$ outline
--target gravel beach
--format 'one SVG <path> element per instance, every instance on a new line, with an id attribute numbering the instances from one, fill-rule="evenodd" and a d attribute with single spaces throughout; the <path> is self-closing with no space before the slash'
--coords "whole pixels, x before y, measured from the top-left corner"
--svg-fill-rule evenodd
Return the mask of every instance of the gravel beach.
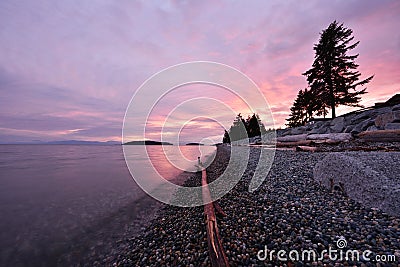
<path id="1" fill-rule="evenodd" d="M 240 182 L 226 195 L 217 202 L 226 213 L 227 217 L 218 218 L 218 225 L 225 251 L 231 266 L 400 266 L 400 218 L 391 216 L 379 210 L 367 208 L 340 193 L 332 193 L 313 179 L 313 169 L 316 163 L 323 159 L 328 153 L 316 153 L 288 151 L 276 151 L 275 160 L 269 173 L 261 187 L 253 193 L 248 192 L 248 185 L 257 164 L 260 148 L 252 148 L 248 166 Z M 155 219 L 136 237 L 128 237 L 116 244 L 111 252 L 91 265 L 133 266 L 210 266 L 204 220 L 203 207 L 185 208 L 164 205 Z M 309 260 L 303 259 L 292 261 L 279 260 L 276 253 L 263 259 L 258 259 L 257 254 L 267 247 L 268 252 L 282 250 L 287 251 L 296 250 L 300 253 L 305 250 L 314 250 L 318 257 L 327 248 L 337 249 L 337 242 L 340 238 L 346 240 L 346 246 L 341 250 L 356 250 L 360 252 L 360 261 L 344 257 L 333 260 L 326 255 L 320 259 Z M 229 147 L 219 146 L 216 159 L 206 172 L 211 180 L 217 178 L 223 171 L 229 159 Z M 200 186 L 200 173 L 190 177 L 186 182 L 186 186 Z M 375 255 L 383 256 L 395 255 L 395 262 L 375 262 Z M 368 256 L 372 261 L 367 261 L 361 254 L 366 250 L 372 251 Z"/>

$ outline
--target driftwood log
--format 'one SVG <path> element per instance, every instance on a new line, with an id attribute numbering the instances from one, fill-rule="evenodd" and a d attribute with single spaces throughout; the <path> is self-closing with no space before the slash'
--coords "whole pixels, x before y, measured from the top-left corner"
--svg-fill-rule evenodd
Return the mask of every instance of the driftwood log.
<path id="1" fill-rule="evenodd" d="M 311 140 L 301 140 L 303 141 L 289 142 L 278 142 L 276 143 L 276 147 L 294 147 L 300 145 L 311 145 L 315 144 L 315 142 Z"/>
<path id="2" fill-rule="evenodd" d="M 400 142 L 400 130 L 379 130 L 375 131 L 365 131 L 358 134 L 358 137 L 364 141 L 371 142 Z"/>
<path id="3" fill-rule="evenodd" d="M 314 152 L 318 151 L 318 148 L 317 147 L 305 146 L 296 146 L 296 151 L 303 151 Z"/>
<path id="4" fill-rule="evenodd" d="M 202 193 L 203 203 L 208 203 L 204 205 L 204 210 L 206 225 L 207 233 L 208 247 L 211 264 L 211 266 L 215 267 L 224 266 L 230 266 L 223 248 L 218 228 L 216 218 L 215 211 L 216 209 L 217 213 L 223 216 L 227 216 L 222 210 L 220 206 L 215 203 L 211 202 L 211 196 L 210 191 L 208 186 L 206 169 L 202 167 Z"/>

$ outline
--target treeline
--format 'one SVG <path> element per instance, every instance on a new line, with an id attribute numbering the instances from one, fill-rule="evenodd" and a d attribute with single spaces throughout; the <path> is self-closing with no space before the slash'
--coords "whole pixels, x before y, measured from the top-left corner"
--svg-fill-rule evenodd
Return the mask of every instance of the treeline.
<path id="1" fill-rule="evenodd" d="M 311 68 L 302 74 L 307 77 L 308 86 L 305 90 L 300 90 L 290 110 L 291 112 L 286 124 L 290 127 L 295 127 L 303 125 L 315 116 L 326 116 L 331 109 L 332 114 L 332 118 L 336 118 L 336 107 L 340 105 L 344 105 L 356 107 L 362 107 L 359 103 L 363 94 L 367 93 L 365 87 L 357 91 L 357 86 L 362 86 L 372 81 L 373 75 L 361 81 L 359 79 L 361 75 L 357 69 L 359 65 L 355 63 L 355 59 L 360 55 L 348 55 L 347 53 L 358 45 L 359 41 L 352 43 L 354 38 L 353 31 L 334 21 L 320 35 L 319 43 L 314 45 L 315 57 Z"/>
<path id="2" fill-rule="evenodd" d="M 231 141 L 235 141 L 243 139 L 252 137 L 259 136 L 266 133 L 265 127 L 261 121 L 258 114 L 254 114 L 251 116 L 249 115 L 246 120 L 242 116 L 240 112 L 234 120 L 232 125 L 229 130 L 230 131 L 225 131 L 223 139 L 223 143 L 231 143 Z"/>

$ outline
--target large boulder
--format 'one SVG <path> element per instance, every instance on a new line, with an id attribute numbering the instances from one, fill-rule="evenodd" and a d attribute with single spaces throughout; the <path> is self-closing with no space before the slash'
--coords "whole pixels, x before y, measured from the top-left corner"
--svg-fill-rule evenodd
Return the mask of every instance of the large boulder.
<path id="1" fill-rule="evenodd" d="M 315 122 L 313 129 L 308 133 L 311 134 L 323 134 L 328 133 L 332 130 L 329 129 L 330 123 L 330 121 L 321 121 L 316 123 Z"/>
<path id="2" fill-rule="evenodd" d="M 319 128 L 323 125 L 324 125 L 325 122 L 323 121 L 319 121 L 315 122 L 313 125 L 312 123 L 313 129 L 318 128 Z"/>
<path id="3" fill-rule="evenodd" d="M 327 133 L 327 130 L 329 130 L 325 127 L 320 127 L 318 128 L 314 128 L 308 133 L 311 134 L 322 134 Z"/>
<path id="4" fill-rule="evenodd" d="M 398 111 L 393 111 L 392 114 L 393 112 L 393 117 L 394 117 L 392 122 L 400 122 L 400 110 Z"/>
<path id="5" fill-rule="evenodd" d="M 377 116 L 375 119 L 375 127 L 376 125 L 378 129 L 386 129 L 386 125 L 389 123 L 396 122 L 400 122 L 400 111 L 391 111 Z"/>
<path id="6" fill-rule="evenodd" d="M 291 133 L 293 135 L 297 135 L 305 133 L 307 128 L 306 126 L 302 126 L 298 127 L 292 128 Z"/>
<path id="7" fill-rule="evenodd" d="M 351 124 L 351 120 L 356 116 L 359 114 L 356 113 L 352 113 L 344 115 L 345 121 L 345 125 L 347 126 Z"/>
<path id="8" fill-rule="evenodd" d="M 374 115 L 375 111 L 376 110 L 368 110 L 363 112 L 362 112 L 353 117 L 348 124 L 357 125 L 369 119 Z"/>
<path id="9" fill-rule="evenodd" d="M 352 129 L 350 133 L 354 135 L 366 130 L 371 126 L 375 125 L 375 120 L 373 118 L 369 118 L 359 123 Z"/>
<path id="10" fill-rule="evenodd" d="M 388 112 L 391 111 L 391 107 L 381 107 L 383 108 L 372 109 L 361 112 L 356 115 L 350 120 L 349 124 L 357 125 L 366 120 L 371 119 L 375 119 L 377 116 Z"/>
<path id="11" fill-rule="evenodd" d="M 398 104 L 392 107 L 392 111 L 400 111 L 400 104 Z"/>
<path id="12" fill-rule="evenodd" d="M 345 124 L 345 118 L 343 117 L 338 117 L 330 121 L 330 128 L 333 133 L 339 133 L 343 131 Z"/>
<path id="13" fill-rule="evenodd" d="M 315 125 L 316 124 L 312 122 L 308 122 L 303 126 L 305 130 L 305 131 L 309 131 L 312 130 Z"/>
<path id="14" fill-rule="evenodd" d="M 290 128 L 286 129 L 276 129 L 276 136 L 283 136 Z"/>
<path id="15" fill-rule="evenodd" d="M 394 118 L 393 113 L 391 112 L 387 112 L 389 113 L 386 113 L 379 115 L 375 118 L 375 126 L 379 128 L 380 129 L 384 129 L 387 123 L 392 122 Z"/>
<path id="16" fill-rule="evenodd" d="M 321 161 L 317 163 L 313 171 L 314 179 L 330 189 L 333 181 L 333 188 L 337 188 L 342 191 L 350 197 L 367 207 L 380 209 L 391 215 L 400 216 L 400 177 L 398 174 L 398 162 L 400 162 L 400 153 L 396 152 L 389 152 L 385 153 L 379 152 L 348 152 L 330 153 Z"/>
<path id="17" fill-rule="evenodd" d="M 366 131 L 378 131 L 379 129 L 374 125 L 370 126 L 369 126 Z"/>
<path id="18" fill-rule="evenodd" d="M 284 136 L 291 135 L 292 129 L 293 128 L 286 128 L 288 129 L 284 129 L 282 133 L 281 132 L 280 136 Z"/>
<path id="19" fill-rule="evenodd" d="M 355 126 L 356 125 L 350 125 L 346 126 L 346 127 L 344 131 L 346 133 L 351 133 L 351 132 Z"/>

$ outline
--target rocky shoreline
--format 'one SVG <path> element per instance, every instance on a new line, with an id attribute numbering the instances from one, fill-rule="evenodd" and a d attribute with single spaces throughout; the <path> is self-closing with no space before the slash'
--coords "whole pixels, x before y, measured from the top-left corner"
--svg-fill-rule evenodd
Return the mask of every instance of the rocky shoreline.
<path id="1" fill-rule="evenodd" d="M 313 179 L 313 169 L 316 163 L 322 160 L 328 153 L 315 153 L 288 151 L 276 151 L 275 160 L 270 172 L 261 187 L 253 193 L 248 193 L 248 185 L 257 163 L 260 148 L 251 148 L 250 160 L 246 171 L 239 183 L 218 202 L 228 217 L 218 218 L 218 225 L 227 257 L 231 266 L 321 266 L 325 264 L 329 266 L 398 266 L 400 258 L 400 218 L 391 216 L 377 209 L 366 208 L 337 191 L 333 193 Z M 184 208 L 165 206 L 156 217 L 137 238 L 128 237 L 119 242 L 110 253 L 91 265 L 134 266 L 209 266 L 206 232 L 202 207 Z M 300 250 L 312 249 L 319 253 L 330 246 L 335 248 L 337 240 L 342 236 L 346 239 L 348 249 L 362 251 L 369 249 L 373 254 L 369 255 L 396 255 L 396 262 L 378 263 L 374 262 L 345 260 L 331 261 L 327 256 L 310 262 L 306 261 L 287 262 L 278 260 L 275 253 L 273 259 L 259 260 L 256 254 L 267 246 L 268 250 Z M 223 171 L 229 158 L 229 146 L 220 146 L 218 150 L 216 160 L 207 170 L 209 176 L 214 179 Z M 198 186 L 200 182 L 200 174 L 195 174 L 186 181 L 185 186 Z"/>
<path id="2" fill-rule="evenodd" d="M 278 136 L 296 135 L 305 134 L 318 134 L 341 133 L 350 133 L 353 137 L 363 132 L 387 131 L 396 130 L 400 130 L 400 94 L 396 94 L 384 103 L 376 103 L 375 106 L 351 112 L 337 117 L 333 119 L 324 119 L 320 121 L 312 121 L 303 126 L 278 130 Z"/>
<path id="3" fill-rule="evenodd" d="M 314 119 L 302 126 L 276 130 L 277 137 L 274 141 L 277 147 L 285 147 L 294 148 L 301 151 L 323 151 L 321 152 L 333 151 L 400 151 L 400 94 L 397 94 L 384 103 L 376 103 L 375 106 L 351 112 L 337 117 L 333 119 Z M 255 144 L 262 143 L 261 139 L 256 139 L 251 142 Z"/>

